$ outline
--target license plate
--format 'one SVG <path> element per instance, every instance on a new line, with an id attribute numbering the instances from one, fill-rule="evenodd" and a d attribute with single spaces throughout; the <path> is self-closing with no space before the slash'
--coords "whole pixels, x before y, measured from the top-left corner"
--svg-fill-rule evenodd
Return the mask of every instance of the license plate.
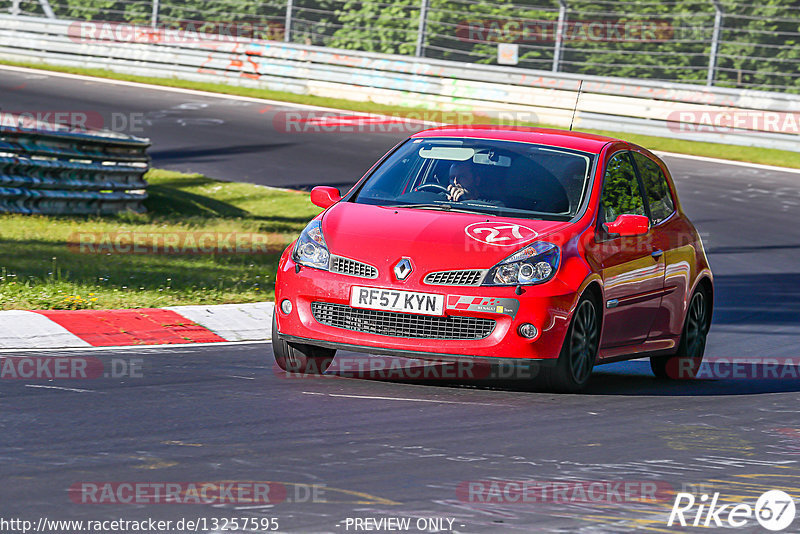
<path id="1" fill-rule="evenodd" d="M 350 305 L 355 308 L 370 309 L 440 316 L 444 315 L 445 296 L 441 295 L 397 290 L 352 286 Z"/>

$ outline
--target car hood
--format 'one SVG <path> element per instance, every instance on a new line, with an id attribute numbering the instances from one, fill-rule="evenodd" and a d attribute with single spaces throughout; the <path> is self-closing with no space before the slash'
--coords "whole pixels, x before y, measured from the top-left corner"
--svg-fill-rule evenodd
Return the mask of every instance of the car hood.
<path id="1" fill-rule="evenodd" d="M 322 228 L 326 242 L 331 253 L 372 264 L 383 271 L 382 267 L 393 265 L 401 258 L 408 257 L 425 272 L 464 268 L 489 268 L 529 243 L 540 239 L 569 226 L 569 222 L 503 218 L 491 216 L 423 209 L 391 208 L 340 201 L 323 215 Z M 496 235 L 491 228 L 518 225 L 522 228 L 502 228 Z"/>

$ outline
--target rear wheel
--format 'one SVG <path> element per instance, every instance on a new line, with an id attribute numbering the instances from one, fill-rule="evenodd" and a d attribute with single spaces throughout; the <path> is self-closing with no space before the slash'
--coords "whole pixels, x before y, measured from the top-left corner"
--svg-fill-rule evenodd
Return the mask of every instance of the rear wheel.
<path id="1" fill-rule="evenodd" d="M 584 295 L 580 300 L 575 311 L 557 362 L 556 366 L 545 371 L 548 389 L 562 392 L 577 392 L 583 389 L 589 381 L 597 356 L 600 336 L 600 323 L 598 319 L 598 307 L 596 299 L 591 295 Z"/>
<path id="2" fill-rule="evenodd" d="M 708 292 L 705 288 L 699 287 L 692 296 L 687 313 L 681 338 L 677 351 L 674 355 L 654 356 L 650 358 L 651 368 L 655 376 L 659 378 L 673 378 L 686 379 L 694 378 L 698 372 L 704 356 L 705 346 L 710 324 L 710 300 Z"/>
<path id="3" fill-rule="evenodd" d="M 278 336 L 277 319 L 274 315 L 272 327 L 272 343 L 273 351 L 277 365 L 283 370 L 287 372 L 303 374 L 323 374 L 331 364 L 337 350 L 311 345 L 290 343 L 283 340 Z"/>

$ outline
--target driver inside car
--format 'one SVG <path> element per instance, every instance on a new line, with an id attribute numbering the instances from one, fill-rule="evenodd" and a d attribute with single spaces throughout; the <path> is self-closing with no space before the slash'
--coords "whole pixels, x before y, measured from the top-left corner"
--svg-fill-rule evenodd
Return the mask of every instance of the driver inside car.
<path id="1" fill-rule="evenodd" d="M 481 192 L 481 178 L 473 169 L 473 165 L 468 161 L 464 162 L 457 162 L 452 164 L 449 171 L 448 199 L 449 201 L 476 200 L 483 198 L 491 198 Z"/>

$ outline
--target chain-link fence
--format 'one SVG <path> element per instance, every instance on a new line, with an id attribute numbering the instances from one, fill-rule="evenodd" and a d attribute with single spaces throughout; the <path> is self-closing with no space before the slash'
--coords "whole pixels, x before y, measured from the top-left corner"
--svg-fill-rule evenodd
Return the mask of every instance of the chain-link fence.
<path id="1" fill-rule="evenodd" d="M 683 82 L 755 89 L 800 92 L 800 1 L 764 0 L 758 3 L 733 0 L 592 0 L 481 1 L 477 0 L 319 0 L 275 0 L 269 3 L 250 0 L 0 0 L 0 12 L 78 20 L 106 21 L 144 25 L 165 31 L 197 31 L 250 38 L 284 40 L 297 43 L 488 64 L 500 63 L 550 71 Z"/>

